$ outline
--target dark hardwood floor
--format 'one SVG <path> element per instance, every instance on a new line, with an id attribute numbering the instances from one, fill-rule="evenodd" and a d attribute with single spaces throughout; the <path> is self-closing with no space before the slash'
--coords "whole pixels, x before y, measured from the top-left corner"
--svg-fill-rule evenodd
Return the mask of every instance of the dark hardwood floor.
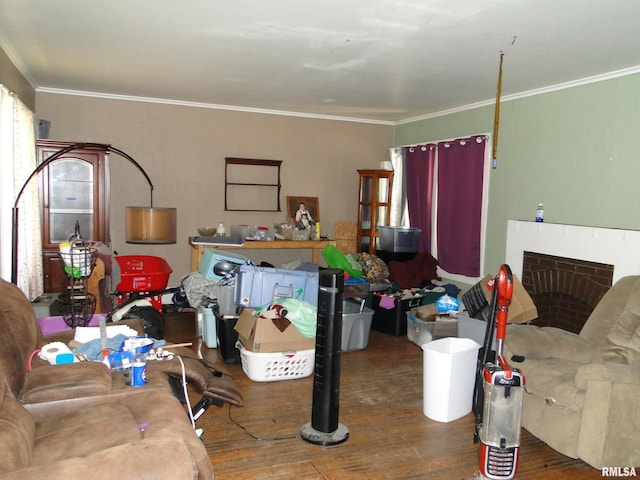
<path id="1" fill-rule="evenodd" d="M 428 419 L 422 412 L 423 391 L 422 386 L 423 357 L 421 349 L 406 339 L 371 331 L 368 347 L 364 350 L 342 353 L 341 358 L 341 372 L 339 422 L 349 429 L 349 439 L 340 445 L 324 447 L 311 444 L 299 438 L 300 429 L 311 420 L 312 398 L 312 377 L 274 382 L 254 382 L 245 375 L 240 365 L 224 365 L 244 395 L 245 407 L 212 407 L 197 421 L 197 426 L 204 429 L 203 440 L 209 452 L 217 480 L 248 479 L 459 479 L 471 477 L 477 469 L 478 445 L 473 443 L 473 414 L 452 422 L 441 423 Z M 522 429 L 520 463 L 516 479 L 601 479 L 601 473 L 583 462 L 561 455 Z M 218 350 L 207 348 L 195 334 L 195 315 L 192 311 L 165 315 L 167 340 L 174 342 L 194 342 L 192 348 L 208 359 L 218 359 Z M 192 394 L 191 402 L 195 403 L 199 398 Z"/>

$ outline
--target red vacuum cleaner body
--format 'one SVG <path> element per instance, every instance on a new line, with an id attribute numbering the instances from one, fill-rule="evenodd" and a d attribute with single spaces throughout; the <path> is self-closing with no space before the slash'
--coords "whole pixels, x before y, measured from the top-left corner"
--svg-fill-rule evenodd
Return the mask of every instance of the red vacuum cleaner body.
<path id="1" fill-rule="evenodd" d="M 485 337 L 485 353 L 491 348 L 493 326 L 496 330 L 496 350 L 495 361 L 487 361 L 487 355 L 479 369 L 477 388 L 482 381 L 482 395 L 476 395 L 476 400 L 482 397 L 482 405 L 477 405 L 476 421 L 476 433 L 480 444 L 479 453 L 479 472 L 482 478 L 494 480 L 514 478 L 518 463 L 520 446 L 521 414 L 525 380 L 523 375 L 516 369 L 511 367 L 503 355 L 503 344 L 506 333 L 508 311 L 513 291 L 513 283 L 511 271 L 508 265 L 502 265 L 494 281 L 492 313 L 490 334 Z"/>

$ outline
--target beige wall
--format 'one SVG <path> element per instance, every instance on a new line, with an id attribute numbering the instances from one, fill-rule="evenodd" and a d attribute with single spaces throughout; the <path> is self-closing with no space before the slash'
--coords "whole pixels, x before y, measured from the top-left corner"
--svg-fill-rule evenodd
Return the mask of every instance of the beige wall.
<path id="1" fill-rule="evenodd" d="M 320 213 L 323 234 L 333 235 L 335 220 L 355 221 L 357 216 L 358 168 L 378 168 L 380 162 L 388 159 L 388 148 L 393 144 L 393 126 L 213 109 L 45 93 L 37 93 L 37 117 L 51 121 L 50 139 L 109 143 L 130 155 L 144 167 L 154 184 L 154 207 L 175 206 L 178 210 L 178 241 L 177 245 L 143 246 L 124 243 L 124 207 L 128 205 L 149 205 L 149 191 L 144 178 L 131 163 L 114 154 L 111 159 L 111 234 L 113 247 L 119 254 L 145 254 L 163 256 L 174 269 L 169 285 L 177 285 L 181 277 L 189 272 L 190 248 L 187 237 L 196 234 L 197 226 L 215 226 L 219 221 L 228 226 L 234 224 L 271 225 L 286 218 L 286 196 L 304 196 L 319 197 Z M 246 212 L 224 212 L 224 157 L 235 157 L 282 160 L 282 213 Z M 248 252 L 253 260 L 281 263 L 295 259 L 310 260 L 307 252 L 255 251 Z"/>
<path id="2" fill-rule="evenodd" d="M 33 111 L 35 108 L 35 90 L 15 66 L 2 48 L 0 48 L 0 83 L 6 86 L 11 91 L 15 92 L 25 105 Z"/>

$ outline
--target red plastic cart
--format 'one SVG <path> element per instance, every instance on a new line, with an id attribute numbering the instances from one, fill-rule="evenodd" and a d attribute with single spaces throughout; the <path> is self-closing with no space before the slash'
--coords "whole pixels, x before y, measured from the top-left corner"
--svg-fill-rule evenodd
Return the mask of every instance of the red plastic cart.
<path id="1" fill-rule="evenodd" d="M 168 263 L 162 257 L 143 255 L 124 255 L 114 257 L 120 266 L 121 274 L 121 281 L 116 287 L 115 293 L 118 299 L 118 305 L 120 305 L 133 295 L 141 297 L 149 298 L 153 307 L 162 314 L 162 294 L 166 291 L 169 277 L 172 272 L 172 270 Z"/>

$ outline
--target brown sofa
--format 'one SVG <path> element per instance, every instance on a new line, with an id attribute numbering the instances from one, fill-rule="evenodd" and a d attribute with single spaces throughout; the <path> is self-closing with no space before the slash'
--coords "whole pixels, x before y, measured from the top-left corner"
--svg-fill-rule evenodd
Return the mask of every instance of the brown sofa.
<path id="1" fill-rule="evenodd" d="M 212 467 L 205 448 L 194 432 L 179 401 L 169 393 L 150 389 L 93 405 L 87 405 L 72 412 L 60 414 L 51 411 L 46 418 L 37 419 L 14 397 L 0 371 L 0 475 L 3 480 L 14 479 L 63 479 L 68 480 L 94 478 L 119 480 L 123 478 L 192 479 L 204 480 L 213 478 Z M 143 437 L 137 426 L 147 424 Z"/>
<path id="2" fill-rule="evenodd" d="M 181 375 L 182 367 L 178 360 L 148 362 L 148 386 L 131 388 L 124 372 L 110 370 L 101 362 L 84 362 L 51 366 L 32 353 L 53 340 L 67 342 L 74 336 L 72 330 L 44 338 L 39 330 L 31 304 L 21 291 L 13 284 L 0 279 L 0 420 L 3 424 L 0 435 L 0 477 L 5 478 L 81 478 L 188 478 L 209 479 L 214 477 L 205 448 L 194 432 L 184 408 L 172 393 L 168 380 L 170 375 Z M 222 366 L 197 359 L 191 350 L 185 348 L 177 350 L 184 362 L 189 385 L 197 392 L 212 399 L 219 404 L 225 401 L 241 407 L 242 397 Z M 137 426 L 148 424 L 143 437 Z M 141 322 L 132 322 L 142 332 Z"/>
<path id="3" fill-rule="evenodd" d="M 630 276 L 621 279 L 605 294 L 586 322 L 579 335 L 556 328 L 514 324 L 508 326 L 504 345 L 507 358 L 517 355 L 524 357 L 524 361 L 512 364 L 520 368 L 526 379 L 526 393 L 523 400 L 522 423 L 523 427 L 558 451 L 573 458 L 579 458 L 596 468 L 609 467 L 639 467 L 640 461 L 640 276 Z"/>

